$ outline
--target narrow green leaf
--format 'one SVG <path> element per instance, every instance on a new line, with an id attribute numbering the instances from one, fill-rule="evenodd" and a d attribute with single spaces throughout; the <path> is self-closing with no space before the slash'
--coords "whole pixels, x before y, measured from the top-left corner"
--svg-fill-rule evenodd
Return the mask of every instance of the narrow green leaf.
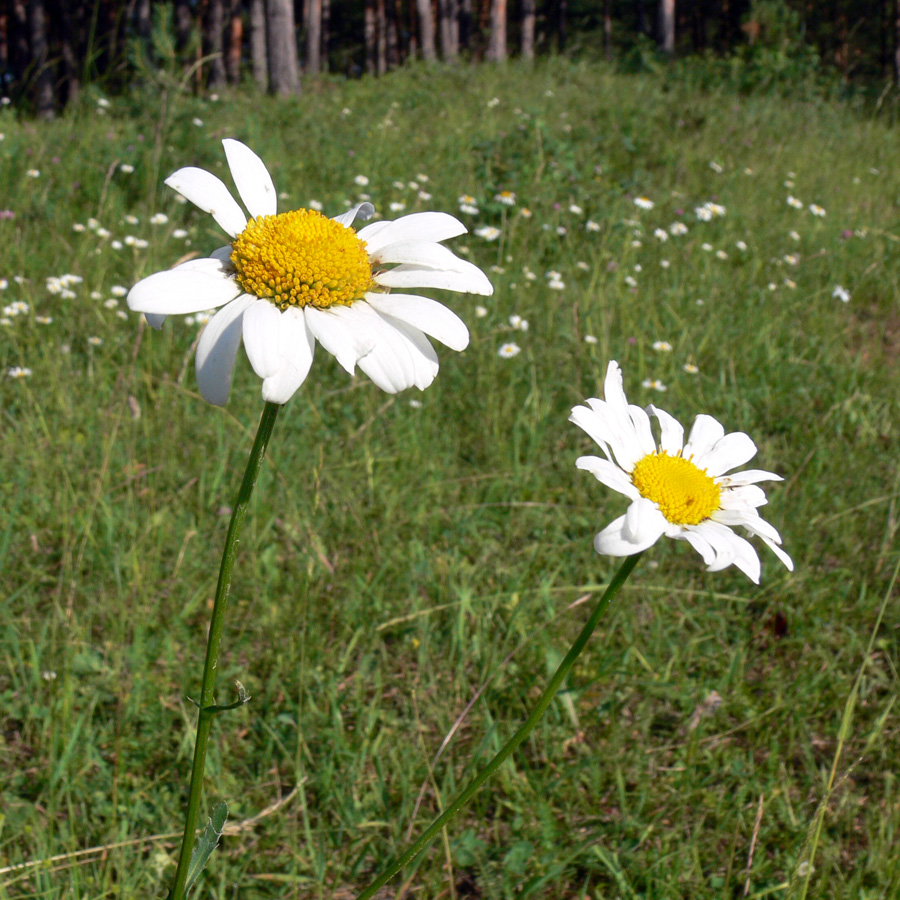
<path id="1" fill-rule="evenodd" d="M 212 853 L 218 845 L 218 841 L 224 829 L 228 811 L 225 802 L 221 801 L 215 805 L 206 827 L 198 838 L 191 855 L 185 888 L 185 895 L 192 886 L 201 872 L 205 867 Z"/>

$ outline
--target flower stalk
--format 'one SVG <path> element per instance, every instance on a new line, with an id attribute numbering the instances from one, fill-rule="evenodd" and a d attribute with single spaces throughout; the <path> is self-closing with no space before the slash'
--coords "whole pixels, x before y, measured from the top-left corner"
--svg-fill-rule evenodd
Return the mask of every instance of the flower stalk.
<path id="1" fill-rule="evenodd" d="M 446 824 L 451 820 L 529 735 L 543 715 L 596 628 L 600 620 L 637 564 L 642 554 L 638 553 L 626 558 L 610 582 L 570 649 L 545 688 L 538 702 L 526 720 L 490 761 L 454 799 L 421 836 L 398 857 L 358 896 L 356 900 L 370 900 L 376 892 L 408 864 L 414 861 Z"/>
<path id="2" fill-rule="evenodd" d="M 197 732 L 191 772 L 188 804 L 180 854 L 170 900 L 184 900 L 189 867 L 197 829 L 207 748 L 212 721 L 217 714 L 230 707 L 216 706 L 214 702 L 215 683 L 220 646 L 239 539 L 243 524 L 280 406 L 267 401 L 263 411 L 231 518 L 225 542 L 208 636 L 200 699 Z"/>

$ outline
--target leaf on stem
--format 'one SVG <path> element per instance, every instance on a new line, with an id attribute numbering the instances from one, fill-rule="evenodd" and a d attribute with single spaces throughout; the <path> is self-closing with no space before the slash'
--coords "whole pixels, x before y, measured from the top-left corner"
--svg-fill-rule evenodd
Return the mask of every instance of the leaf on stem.
<path id="1" fill-rule="evenodd" d="M 185 888 L 185 896 L 193 885 L 200 873 L 205 867 L 212 853 L 218 845 L 219 838 L 223 832 L 228 812 L 226 803 L 220 800 L 214 808 L 206 826 L 196 842 L 191 855 Z"/>

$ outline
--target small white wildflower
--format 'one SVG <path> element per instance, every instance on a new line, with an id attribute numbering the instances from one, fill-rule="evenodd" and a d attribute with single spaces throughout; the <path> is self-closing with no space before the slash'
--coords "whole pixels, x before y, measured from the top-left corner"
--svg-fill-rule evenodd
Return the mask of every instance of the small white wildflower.
<path id="1" fill-rule="evenodd" d="M 654 208 L 654 202 L 645 196 L 641 196 L 634 199 L 634 203 L 638 208 L 646 210 L 650 210 Z"/>
<path id="2" fill-rule="evenodd" d="M 585 343 L 595 345 L 598 343 L 598 338 L 592 334 L 585 334 L 584 339 Z"/>
<path id="3" fill-rule="evenodd" d="M 119 166 L 120 171 L 125 174 L 130 174 L 134 172 L 134 166 L 128 163 L 124 163 Z"/>
<path id="4" fill-rule="evenodd" d="M 803 209 L 803 202 L 797 198 L 791 195 L 789 195 L 786 200 L 787 204 L 793 208 L 798 209 Z"/>
<path id="5" fill-rule="evenodd" d="M 642 382 L 642 386 L 646 389 L 652 389 L 661 392 L 667 391 L 667 387 L 664 383 L 657 379 L 646 379 Z"/>
<path id="6" fill-rule="evenodd" d="M 691 363 L 687 363 L 682 366 L 683 371 L 688 374 L 698 374 L 699 370 L 697 366 Z"/>
<path id="7" fill-rule="evenodd" d="M 485 240 L 490 241 L 497 240 L 501 234 L 501 230 L 493 226 L 485 225 L 486 226 L 481 226 L 475 229 L 475 234 Z"/>
<path id="8" fill-rule="evenodd" d="M 498 349 L 498 355 L 506 359 L 514 357 L 520 353 L 521 349 L 518 345 L 512 342 L 505 343 Z"/>
<path id="9" fill-rule="evenodd" d="M 475 314 L 477 318 L 483 318 L 487 316 L 488 312 L 487 308 L 479 305 L 475 309 Z"/>
<path id="10" fill-rule="evenodd" d="M 355 184 L 362 187 L 368 186 L 370 182 L 368 177 L 362 174 L 355 175 L 354 182 Z"/>
<path id="11" fill-rule="evenodd" d="M 838 299 L 844 303 L 848 303 L 851 298 L 851 294 L 847 289 L 840 285 L 836 285 L 832 293 L 832 297 Z"/>
<path id="12" fill-rule="evenodd" d="M 809 210 L 814 216 L 821 217 L 826 217 L 826 210 L 818 204 L 810 204 Z"/>
<path id="13" fill-rule="evenodd" d="M 652 349 L 658 352 L 670 352 L 674 349 L 671 343 L 667 341 L 655 341 L 652 345 Z"/>
<path id="14" fill-rule="evenodd" d="M 167 215 L 161 212 L 153 214 L 149 220 L 151 225 L 162 225 L 167 224 L 169 220 Z"/>
<path id="15" fill-rule="evenodd" d="M 592 232 L 598 232 L 601 230 L 601 226 L 596 222 L 590 219 L 585 222 L 585 230 Z"/>

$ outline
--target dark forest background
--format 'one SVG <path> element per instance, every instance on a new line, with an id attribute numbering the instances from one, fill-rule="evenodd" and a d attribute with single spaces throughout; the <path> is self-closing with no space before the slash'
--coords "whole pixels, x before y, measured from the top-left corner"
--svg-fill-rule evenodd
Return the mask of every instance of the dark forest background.
<path id="1" fill-rule="evenodd" d="M 749 86 L 770 80 L 788 85 L 814 79 L 869 85 L 900 81 L 900 0 L 127 0 L 0 0 L 0 84 L 7 103 L 42 117 L 53 117 L 88 84 L 100 82 L 106 91 L 117 91 L 164 71 L 198 92 L 246 82 L 279 96 L 302 92 L 305 80 L 327 72 L 352 76 L 379 74 L 417 59 L 426 64 L 458 61 L 499 63 L 513 55 L 528 59 L 547 53 L 580 53 L 608 59 L 636 71 L 672 59 L 693 61 L 724 77 L 738 77 Z"/>

